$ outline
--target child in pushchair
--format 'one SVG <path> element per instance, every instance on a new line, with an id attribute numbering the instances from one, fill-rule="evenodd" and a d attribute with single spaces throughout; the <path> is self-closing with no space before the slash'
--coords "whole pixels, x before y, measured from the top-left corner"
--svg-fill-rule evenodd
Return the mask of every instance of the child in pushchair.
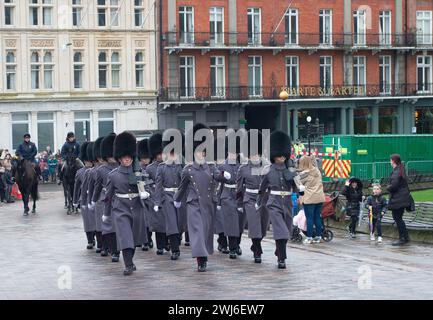
<path id="1" fill-rule="evenodd" d="M 335 207 L 339 194 L 338 192 L 334 192 L 330 195 L 325 195 L 325 202 L 323 205 L 321 213 L 322 220 L 322 224 L 323 228 L 321 237 L 323 241 L 328 242 L 332 241 L 333 237 L 333 233 L 326 225 L 323 220 L 330 217 L 335 214 Z M 294 242 L 302 242 L 306 235 L 307 227 L 305 214 L 302 208 L 294 218 L 293 216 L 293 227 L 291 239 Z M 313 231 L 313 238 L 315 235 L 315 231 Z"/>

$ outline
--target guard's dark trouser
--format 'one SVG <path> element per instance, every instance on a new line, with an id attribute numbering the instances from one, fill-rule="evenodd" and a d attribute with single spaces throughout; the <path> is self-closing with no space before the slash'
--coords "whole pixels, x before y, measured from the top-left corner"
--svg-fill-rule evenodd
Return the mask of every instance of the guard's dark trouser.
<path id="1" fill-rule="evenodd" d="M 189 236 L 189 233 L 187 232 L 185 232 L 185 242 L 189 242 L 188 243 L 190 242 Z"/>
<path id="2" fill-rule="evenodd" d="M 356 227 L 358 220 L 358 216 L 354 215 L 353 214 L 350 218 L 349 232 L 350 231 L 352 233 L 356 233 Z"/>
<path id="3" fill-rule="evenodd" d="M 151 242 L 153 242 L 152 237 L 152 233 L 149 229 L 148 227 L 147 229 L 148 241 L 147 245 L 148 244 Z"/>
<path id="4" fill-rule="evenodd" d="M 105 234 L 103 235 L 102 236 L 102 249 L 103 251 L 107 251 L 108 253 L 109 249 L 109 242 L 110 234 Z"/>
<path id="5" fill-rule="evenodd" d="M 123 250 L 122 251 L 123 258 L 125 266 L 126 267 L 132 267 L 133 265 L 133 259 L 135 252 L 135 248 L 127 248 Z"/>
<path id="6" fill-rule="evenodd" d="M 96 236 L 97 248 L 100 249 L 102 248 L 102 232 L 100 232 L 96 231 L 95 234 Z"/>
<path id="7" fill-rule="evenodd" d="M 228 237 L 229 245 L 229 250 L 232 251 L 236 251 L 238 249 L 239 245 L 239 238 L 237 237 Z"/>
<path id="8" fill-rule="evenodd" d="M 286 250 L 287 239 L 281 239 L 279 240 L 275 240 L 276 244 L 276 249 L 275 254 L 278 258 L 278 261 L 283 261 L 287 259 Z"/>
<path id="9" fill-rule="evenodd" d="M 256 257 L 260 257 L 263 253 L 261 245 L 261 240 L 263 239 L 257 238 L 253 238 L 252 241 L 251 251 L 253 252 L 255 258 Z"/>
<path id="10" fill-rule="evenodd" d="M 392 210 L 392 214 L 393 218 L 396 223 L 398 230 L 399 234 L 399 238 L 403 240 L 409 240 L 409 236 L 408 233 L 404 220 L 403 221 L 404 208 L 400 209 Z"/>
<path id="11" fill-rule="evenodd" d="M 217 241 L 223 248 L 227 248 L 228 244 L 227 237 L 223 234 L 225 233 L 219 233 L 219 235 Z"/>
<path id="12" fill-rule="evenodd" d="M 94 243 L 95 241 L 95 233 L 93 232 L 86 232 L 86 236 L 87 238 L 88 244 Z"/>
<path id="13" fill-rule="evenodd" d="M 179 246 L 180 244 L 180 235 L 178 234 L 173 234 L 168 237 L 169 239 L 172 253 L 179 252 L 180 252 Z"/>
<path id="14" fill-rule="evenodd" d="M 203 263 L 208 261 L 208 258 L 206 257 L 197 257 L 197 262 L 199 266 Z"/>
<path id="15" fill-rule="evenodd" d="M 116 233 L 114 232 L 109 234 L 108 233 L 109 239 L 109 252 L 113 255 L 119 255 L 119 252 L 117 246 L 117 242 Z"/>
<path id="16" fill-rule="evenodd" d="M 167 244 L 167 238 L 165 233 L 156 232 L 156 245 L 158 250 L 163 250 Z"/>

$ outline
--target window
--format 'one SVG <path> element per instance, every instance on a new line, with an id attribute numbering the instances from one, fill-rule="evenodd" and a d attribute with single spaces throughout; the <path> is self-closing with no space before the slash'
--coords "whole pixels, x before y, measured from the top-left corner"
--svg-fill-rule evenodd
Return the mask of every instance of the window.
<path id="1" fill-rule="evenodd" d="M 115 131 L 114 126 L 114 112 L 112 111 L 100 111 L 98 115 L 99 136 L 105 136 L 109 134 L 110 133 Z"/>
<path id="2" fill-rule="evenodd" d="M 285 13 L 285 43 L 288 44 L 298 44 L 298 10 L 296 9 L 288 9 Z"/>
<path id="3" fill-rule="evenodd" d="M 366 14 L 365 10 L 357 10 L 353 12 L 354 24 L 354 45 L 358 45 L 361 46 L 366 45 Z"/>
<path id="4" fill-rule="evenodd" d="M 417 19 L 416 23 L 417 25 L 417 43 L 420 44 L 432 44 L 432 11 L 417 11 L 416 15 Z"/>
<path id="5" fill-rule="evenodd" d="M 225 59 L 222 55 L 217 57 L 211 57 L 211 73 L 210 77 L 211 87 L 211 97 L 218 97 L 222 98 L 225 97 Z"/>
<path id="6" fill-rule="evenodd" d="M 210 41 L 211 45 L 222 45 L 224 42 L 224 8 L 222 7 L 211 7 L 210 10 Z"/>
<path id="7" fill-rule="evenodd" d="M 135 84 L 136 88 L 144 88 L 144 71 L 145 67 L 144 58 L 144 51 L 137 51 L 135 54 Z"/>
<path id="8" fill-rule="evenodd" d="M 380 55 L 379 60 L 380 86 L 380 93 L 383 94 L 390 94 L 391 92 L 391 56 L 381 56 Z"/>
<path id="9" fill-rule="evenodd" d="M 97 0 L 97 10 L 98 22 L 98 26 L 118 26 L 119 24 L 119 0 Z"/>
<path id="10" fill-rule="evenodd" d="M 366 58 L 363 56 L 354 56 L 353 59 L 353 81 L 354 87 L 357 87 L 357 93 L 360 95 L 364 95 L 366 91 L 366 68 L 365 63 Z"/>
<path id="11" fill-rule="evenodd" d="M 183 44 L 193 44 L 194 42 L 194 12 L 193 7 L 184 6 L 180 6 L 182 7 L 179 7 L 179 23 L 180 39 L 180 43 Z"/>
<path id="12" fill-rule="evenodd" d="M 39 112 L 37 115 L 38 142 L 38 145 L 41 150 L 45 150 L 48 145 L 52 149 L 50 150 L 55 150 L 54 137 L 54 116 L 52 112 Z"/>
<path id="13" fill-rule="evenodd" d="M 134 25 L 137 27 L 142 27 L 144 23 L 144 13 L 145 11 L 144 0 L 134 0 Z"/>
<path id="14" fill-rule="evenodd" d="M 29 4 L 29 24 L 35 26 L 41 25 L 46 26 L 51 26 L 52 24 L 53 1 L 54 0 L 28 0 Z"/>
<path id="15" fill-rule="evenodd" d="M 431 93 L 432 91 L 432 57 L 430 56 L 418 56 L 417 59 L 417 87 L 418 93 Z"/>
<path id="16" fill-rule="evenodd" d="M 72 18 L 73 26 L 81 26 L 82 18 L 83 7 L 82 0 L 72 0 Z"/>
<path id="17" fill-rule="evenodd" d="M 120 88 L 120 73 L 121 71 L 120 54 L 118 51 L 107 50 L 103 51 L 99 51 L 98 58 L 98 88 Z"/>
<path id="18" fill-rule="evenodd" d="M 299 83 L 299 64 L 298 62 L 299 60 L 297 56 L 289 56 L 287 57 L 286 58 L 286 85 L 289 90 L 288 91 L 289 95 L 293 94 L 296 96 Z"/>
<path id="19" fill-rule="evenodd" d="M 28 113 L 11 113 L 12 133 L 12 147 L 15 151 L 18 147 L 20 143 L 21 144 L 23 140 L 23 136 L 24 134 L 29 132 L 29 117 Z"/>
<path id="20" fill-rule="evenodd" d="M 391 28 L 391 11 L 380 11 L 379 18 L 379 44 L 382 45 L 391 45 L 391 35 L 392 37 Z"/>
<path id="21" fill-rule="evenodd" d="M 248 18 L 248 44 L 251 45 L 260 45 L 261 43 L 261 9 L 259 8 L 248 8 L 247 12 Z"/>
<path id="22" fill-rule="evenodd" d="M 46 50 L 32 50 L 31 55 L 31 89 L 53 89 L 53 70 L 54 66 L 53 62 L 52 51 Z"/>
<path id="23" fill-rule="evenodd" d="M 262 95 L 262 57 L 260 56 L 251 56 L 249 57 L 248 58 L 248 78 L 249 96 L 252 97 L 261 97 Z"/>
<path id="24" fill-rule="evenodd" d="M 15 4 L 15 0 L 4 0 L 4 25 L 8 25 L 9 26 L 14 25 L 14 20 Z"/>
<path id="25" fill-rule="evenodd" d="M 321 57 L 320 58 L 320 85 L 323 92 L 323 95 L 328 95 L 332 94 L 332 57 L 328 56 L 323 56 Z"/>
<path id="26" fill-rule="evenodd" d="M 194 57 L 190 56 L 181 56 L 180 59 L 180 97 L 184 98 L 195 97 L 195 72 Z"/>
<path id="27" fill-rule="evenodd" d="M 16 90 L 16 77 L 17 67 L 15 53 L 14 51 L 7 51 L 6 54 L 6 90 L 12 90 L 10 91 Z"/>
<path id="28" fill-rule="evenodd" d="M 83 87 L 83 76 L 84 68 L 83 57 L 83 53 L 80 51 L 75 51 L 73 57 L 73 61 L 74 81 L 74 88 L 77 89 L 82 89 Z"/>
<path id="29" fill-rule="evenodd" d="M 323 45 L 331 45 L 332 43 L 332 10 L 320 10 L 319 13 L 319 20 L 320 40 L 320 44 Z"/>
<path id="30" fill-rule="evenodd" d="M 81 143 L 82 142 L 91 140 L 90 139 L 90 112 L 86 111 L 76 111 L 78 112 L 74 112 L 74 129 L 76 140 Z"/>

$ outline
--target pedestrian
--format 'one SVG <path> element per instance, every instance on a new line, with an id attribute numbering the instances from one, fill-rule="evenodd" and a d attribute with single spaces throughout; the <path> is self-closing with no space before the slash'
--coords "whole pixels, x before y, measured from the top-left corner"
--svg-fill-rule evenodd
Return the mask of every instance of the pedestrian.
<path id="1" fill-rule="evenodd" d="M 56 171 L 58 163 L 58 162 L 54 155 L 50 155 L 48 162 L 49 172 L 51 182 L 56 182 Z"/>
<path id="2" fill-rule="evenodd" d="M 404 221 L 403 216 L 405 210 L 414 211 L 415 207 L 414 201 L 409 190 L 405 168 L 402 162 L 400 155 L 396 154 L 391 156 L 390 161 L 394 171 L 391 174 L 388 188 L 387 188 L 390 194 L 388 205 L 388 209 L 392 211 L 393 218 L 397 226 L 399 235 L 399 240 L 393 243 L 394 246 L 402 246 L 409 242 L 409 235 Z"/>
<path id="3" fill-rule="evenodd" d="M 352 177 L 346 181 L 343 190 L 341 194 L 346 197 L 347 201 L 346 208 L 346 213 L 350 218 L 349 230 L 349 234 L 352 239 L 356 238 L 356 226 L 359 218 L 359 214 L 361 209 L 361 203 L 363 200 L 363 185 L 359 178 Z"/>
<path id="4" fill-rule="evenodd" d="M 111 210 L 111 204 L 105 201 L 106 197 L 108 174 L 118 167 L 118 163 L 113 156 L 113 146 L 116 135 L 115 133 L 110 133 L 101 141 L 100 148 L 100 155 L 102 164 L 98 167 L 95 182 L 95 186 L 92 199 L 92 202 L 96 203 L 96 207 L 95 210 L 102 210 L 104 215 L 107 210 Z M 102 244 L 101 256 L 108 256 L 110 253 L 112 262 L 119 262 L 119 257 L 120 253 L 117 247 L 117 241 L 115 229 L 113 222 L 112 215 L 107 213 L 107 217 L 104 222 L 101 216 Z"/>
<path id="5" fill-rule="evenodd" d="M 6 202 L 6 194 L 5 196 L 6 189 L 6 185 L 4 176 L 5 174 L 5 169 L 1 162 L 0 163 L 0 203 Z"/>
<path id="6" fill-rule="evenodd" d="M 156 205 L 155 200 L 156 192 L 155 194 L 157 168 L 162 162 L 162 134 L 158 132 L 152 135 L 149 139 L 149 151 L 152 162 L 146 168 L 146 172 L 148 173 L 149 177 L 154 183 L 150 187 L 150 197 L 149 202 L 151 206 L 150 211 L 150 221 L 151 231 L 155 232 L 156 236 L 156 245 L 157 249 L 156 254 L 159 255 L 163 255 L 165 249 L 166 251 L 170 251 L 170 248 L 166 234 L 165 215 L 164 209 L 157 212 L 154 210 Z"/>
<path id="7" fill-rule="evenodd" d="M 291 199 L 292 192 L 298 192 L 297 184 L 299 184 L 299 191 L 303 192 L 295 169 L 288 166 L 287 163 L 290 159 L 290 139 L 288 135 L 281 131 L 274 131 L 270 137 L 270 155 L 271 165 L 267 166 L 264 170 L 259 189 L 259 193 L 255 207 L 258 210 L 262 205 L 266 207 L 269 213 L 272 226 L 274 239 L 276 243 L 275 255 L 277 256 L 278 266 L 279 269 L 285 269 L 286 265 L 285 260 L 287 259 L 286 244 L 292 232 Z M 269 188 L 269 196 L 265 204 L 266 195 Z M 298 183 L 294 182 L 296 178 Z"/>
<path id="8" fill-rule="evenodd" d="M 137 143 L 137 155 L 140 162 L 141 168 L 141 172 L 143 180 L 148 180 L 151 184 L 155 182 L 150 180 L 149 174 L 147 173 L 146 169 L 150 162 L 149 145 L 149 139 L 145 138 Z M 142 227 L 144 228 L 143 232 L 142 251 L 147 251 L 153 247 L 152 232 L 150 228 L 151 222 L 151 208 L 147 205 L 151 202 L 146 200 L 144 210 L 145 218 L 145 222 Z"/>
<path id="9" fill-rule="evenodd" d="M 304 244 L 319 243 L 321 242 L 322 226 L 321 211 L 323 204 L 325 201 L 325 195 L 323 190 L 322 175 L 316 166 L 314 157 L 308 156 L 304 156 L 300 158 L 298 170 L 302 184 L 305 188 L 304 194 L 301 198 L 307 222 L 307 237 L 304 241 Z M 313 234 L 315 235 L 313 240 Z"/>
<path id="10" fill-rule="evenodd" d="M 133 259 L 136 246 L 141 246 L 142 239 L 141 238 L 140 228 L 143 220 L 143 204 L 142 200 L 148 199 L 150 195 L 147 191 L 139 189 L 137 176 L 134 171 L 134 163 L 136 155 L 136 137 L 128 131 L 124 131 L 115 137 L 113 155 L 116 160 L 120 162 L 120 166 L 109 173 L 107 183 L 106 202 L 112 205 L 107 205 L 102 221 L 106 221 L 111 215 L 114 222 L 118 246 L 118 250 L 122 251 L 125 268 L 123 272 L 125 276 L 131 275 L 136 269 Z"/>
<path id="11" fill-rule="evenodd" d="M 43 182 L 46 183 L 49 181 L 49 169 L 48 164 L 44 157 L 42 157 L 39 162 L 39 166 L 42 176 Z"/>
<path id="12" fill-rule="evenodd" d="M 90 250 L 94 248 L 95 244 L 95 220 L 91 216 L 88 209 L 87 204 L 87 198 L 88 172 L 92 166 L 91 157 L 89 157 L 90 150 L 91 146 L 89 142 L 85 142 L 81 145 L 80 154 L 80 160 L 84 163 L 84 167 L 80 168 L 77 172 L 75 178 L 73 201 L 73 206 L 76 208 L 80 207 L 83 221 L 84 231 L 86 233 L 87 243 L 87 249 Z"/>
<path id="13" fill-rule="evenodd" d="M 369 209 L 370 231 L 370 240 L 375 242 L 375 231 L 377 231 L 378 239 L 378 243 L 382 243 L 382 238 L 381 221 L 386 212 L 387 205 L 387 201 L 382 194 L 382 190 L 380 184 L 373 184 L 373 190 L 372 194 L 367 198 L 365 208 Z"/>
<path id="14" fill-rule="evenodd" d="M 180 208 L 175 208 L 173 197 L 178 190 L 180 184 L 183 167 L 181 163 L 182 157 L 182 148 L 176 153 L 177 149 L 168 150 L 164 150 L 169 144 L 173 142 L 177 131 L 176 129 L 169 129 L 164 132 L 167 138 L 171 137 L 171 140 L 163 140 L 162 143 L 163 155 L 166 160 L 158 165 L 157 169 L 155 185 L 155 191 L 154 196 L 152 196 L 154 203 L 153 211 L 158 214 L 162 214 L 165 218 L 165 233 L 169 240 L 171 252 L 171 260 L 177 260 L 180 255 L 180 239 L 181 233 L 187 230 L 180 227 L 184 225 L 183 217 L 181 215 L 181 210 L 185 208 L 183 204 Z"/>
<path id="15" fill-rule="evenodd" d="M 96 253 L 101 253 L 102 257 L 108 255 L 108 252 L 104 252 L 102 255 L 103 248 L 102 233 L 102 218 L 104 211 L 104 207 L 100 202 L 97 206 L 97 201 L 98 195 L 96 194 L 94 198 L 95 186 L 101 187 L 98 184 L 97 180 L 100 179 L 98 169 L 104 162 L 101 156 L 101 144 L 104 137 L 98 137 L 95 141 L 93 145 L 93 153 L 92 151 L 94 165 L 90 171 L 89 176 L 89 186 L 87 196 L 88 209 L 93 211 L 93 215 L 95 219 L 95 234 L 97 241 L 97 246 Z"/>
<path id="16" fill-rule="evenodd" d="M 248 236 L 252 242 L 251 249 L 255 263 L 261 263 L 263 251 L 261 244 L 262 239 L 266 236 L 267 229 L 269 224 L 269 215 L 264 205 L 257 210 L 255 206 L 257 199 L 261 180 L 262 166 L 262 136 L 260 132 L 255 133 L 250 130 L 247 135 L 241 143 L 248 146 L 249 154 L 246 155 L 248 163 L 241 165 L 237 174 L 237 179 L 236 183 L 237 187 L 236 191 L 238 204 L 238 212 L 245 212 L 248 224 Z M 257 147 L 252 146 L 257 141 Z"/>
<path id="17" fill-rule="evenodd" d="M 212 196 L 216 186 L 216 181 L 230 180 L 231 176 L 228 172 L 221 173 L 215 166 L 208 166 L 205 152 L 213 153 L 213 134 L 208 126 L 198 123 L 188 133 L 186 140 L 186 150 L 190 150 L 189 144 L 193 140 L 192 147 L 194 158 L 193 163 L 188 164 L 183 168 L 181 184 L 173 199 L 175 208 L 180 208 L 185 198 L 186 201 L 187 218 L 192 257 L 197 259 L 198 271 L 202 272 L 206 271 L 207 266 L 208 256 L 213 254 L 215 207 Z"/>

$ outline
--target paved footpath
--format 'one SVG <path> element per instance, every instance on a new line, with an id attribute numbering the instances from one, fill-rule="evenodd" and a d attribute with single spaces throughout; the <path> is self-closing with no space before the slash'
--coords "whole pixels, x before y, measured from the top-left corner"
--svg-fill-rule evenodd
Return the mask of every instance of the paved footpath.
<path id="1" fill-rule="evenodd" d="M 306 246 L 301 244 L 288 244 L 287 270 L 277 270 L 273 239 L 264 239 L 263 263 L 259 265 L 253 263 L 249 247 L 251 241 L 244 235 L 242 242 L 243 255 L 236 260 L 230 260 L 227 255 L 216 253 L 210 257 L 208 272 L 198 274 L 194 260 L 190 258 L 190 249 L 182 245 L 180 261 L 170 261 L 168 253 L 157 257 L 154 250 L 147 252 L 137 251 L 135 261 L 138 269 L 133 276 L 127 277 L 122 276 L 123 264 L 111 261 L 85 249 L 86 243 L 80 215 L 67 216 L 63 207 L 62 193 L 55 185 L 43 186 L 37 214 L 22 217 L 22 203 L 0 205 L 0 299 L 304 299 L 433 299 L 433 247 L 415 244 L 402 248 L 395 248 L 390 245 L 391 239 L 386 239 L 382 245 L 371 243 L 366 235 L 361 235 L 355 240 L 350 240 L 340 232 L 331 243 Z"/>

